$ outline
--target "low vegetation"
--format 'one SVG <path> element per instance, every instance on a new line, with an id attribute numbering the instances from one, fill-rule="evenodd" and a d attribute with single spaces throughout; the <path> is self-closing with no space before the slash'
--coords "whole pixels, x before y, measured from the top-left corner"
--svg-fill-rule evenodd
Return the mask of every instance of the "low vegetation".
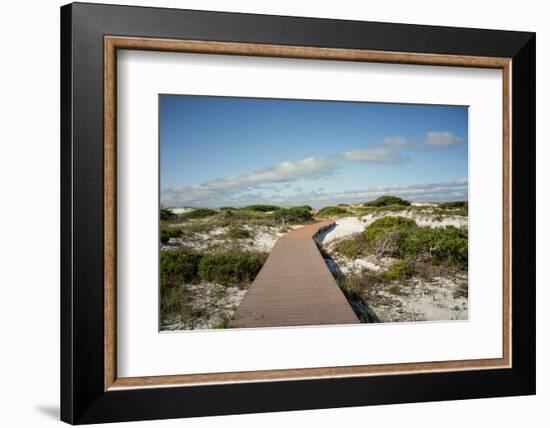
<path id="1" fill-rule="evenodd" d="M 231 239 L 246 239 L 251 238 L 252 235 L 250 231 L 239 226 L 231 226 L 225 235 L 226 238 Z"/>
<path id="2" fill-rule="evenodd" d="M 444 221 L 449 225 L 448 217 L 453 217 L 452 224 L 464 224 L 464 220 L 457 220 L 456 216 L 467 215 L 468 205 L 466 200 L 430 206 L 411 205 L 409 201 L 393 196 L 385 196 L 364 204 L 342 204 L 327 206 L 315 212 L 310 205 L 287 207 L 265 204 L 256 204 L 243 207 L 199 208 L 184 210 L 164 208 L 160 210 L 160 239 L 161 321 L 167 329 L 196 328 L 228 328 L 233 313 L 249 284 L 255 279 L 266 259 L 271 247 L 288 225 L 303 225 L 325 218 L 338 218 L 340 222 L 365 224 L 363 232 L 339 238 L 332 243 L 331 250 L 338 261 L 347 260 L 354 269 L 334 274 L 338 283 L 361 320 L 376 321 L 377 315 L 369 311 L 365 302 L 393 306 L 392 299 L 403 299 L 411 293 L 418 281 L 429 281 L 433 278 L 466 271 L 468 264 L 468 230 L 451 226 L 425 227 L 427 214 L 433 222 Z M 457 282 L 457 286 L 448 288 L 448 295 L 457 298 L 467 298 L 468 286 Z M 384 260 L 380 266 L 369 269 L 369 262 Z M 365 260 L 354 265 L 355 261 L 361 258 Z M 418 225 L 411 217 L 418 219 Z"/>
<path id="3" fill-rule="evenodd" d="M 397 216 L 386 216 L 375 221 L 365 229 L 364 235 L 365 234 L 367 246 L 372 249 L 382 246 L 383 247 L 393 243 L 399 244 L 416 226 L 415 220 Z"/>
<path id="4" fill-rule="evenodd" d="M 167 230 L 179 227 L 184 235 L 177 237 L 188 238 L 198 233 L 206 233 L 220 227 L 227 227 L 232 230 L 225 236 L 229 239 L 243 239 L 250 238 L 246 231 L 248 227 L 262 226 L 273 227 L 281 227 L 282 223 L 287 224 L 304 224 L 314 221 L 313 210 L 309 205 L 297 206 L 283 208 L 273 205 L 250 205 L 242 208 L 224 207 L 218 209 L 198 208 L 176 215 L 171 210 L 169 215 L 165 209 L 161 210 L 161 228 Z M 161 243 L 167 243 L 169 238 L 175 237 L 164 231 Z"/>
<path id="5" fill-rule="evenodd" d="M 210 281 L 225 285 L 236 285 L 243 286 L 253 281 L 266 259 L 266 255 L 262 253 L 246 252 L 232 250 L 209 254 L 204 254 L 185 248 L 178 248 L 161 252 L 161 291 L 186 283 L 198 283 L 202 281 Z"/>
<path id="6" fill-rule="evenodd" d="M 232 209 L 225 209 L 227 210 L 222 210 L 213 216 L 209 218 L 209 222 L 204 224 L 208 224 L 212 227 L 239 227 L 244 224 L 246 224 L 256 219 L 261 219 L 263 216 L 260 214 L 256 215 L 256 214 L 252 212 Z"/>
<path id="7" fill-rule="evenodd" d="M 450 209 L 467 208 L 468 206 L 468 202 L 466 201 L 455 201 L 451 202 L 440 203 L 437 208 L 446 209 Z"/>
<path id="8" fill-rule="evenodd" d="M 468 201 L 455 201 L 453 202 L 448 202 L 439 204 L 437 208 L 433 211 L 440 215 L 468 216 Z"/>
<path id="9" fill-rule="evenodd" d="M 341 216 L 348 215 L 352 214 L 349 210 L 341 206 L 328 206 L 323 208 L 316 212 L 316 216 L 321 218 L 332 217 L 336 217 Z"/>
<path id="10" fill-rule="evenodd" d="M 253 205 L 245 206 L 239 209 L 244 210 L 245 210 L 261 212 L 272 212 L 277 210 L 281 208 L 281 207 L 273 205 L 261 204 L 257 204 Z"/>
<path id="11" fill-rule="evenodd" d="M 367 227 L 364 232 L 343 240 L 338 244 L 337 249 L 340 253 L 349 258 L 356 258 L 363 254 L 401 258 L 431 263 L 448 263 L 461 269 L 466 269 L 468 262 L 468 234 L 467 230 L 451 226 L 435 228 L 417 226 L 414 220 L 402 217 L 388 216 L 376 220 Z"/>
<path id="12" fill-rule="evenodd" d="M 265 256 L 258 254 L 243 252 L 224 252 L 204 255 L 198 265 L 198 275 L 202 280 L 214 282 L 224 285 L 239 285 L 248 284 L 252 282 L 260 270 L 265 260 Z"/>
<path id="13" fill-rule="evenodd" d="M 382 196 L 372 201 L 365 203 L 364 206 L 375 207 L 398 206 L 410 206 L 411 204 L 410 202 L 401 198 L 395 196 L 391 196 Z"/>
<path id="14" fill-rule="evenodd" d="M 350 259 L 356 259 L 365 252 L 367 241 L 364 233 L 358 233 L 346 239 L 340 241 L 337 246 L 337 251 L 341 254 Z"/>
<path id="15" fill-rule="evenodd" d="M 170 238 L 178 238 L 182 236 L 183 236 L 183 231 L 180 229 L 161 229 L 160 234 L 160 240 L 162 244 L 166 244 L 168 243 Z"/>
<path id="16" fill-rule="evenodd" d="M 191 320 L 197 315 L 193 309 L 191 303 L 190 294 L 188 290 L 182 287 L 172 287 L 166 288 L 161 288 L 160 310 L 162 314 L 177 314 L 182 319 L 186 321 Z"/>
<path id="17" fill-rule="evenodd" d="M 178 248 L 161 252 L 160 262 L 161 292 L 163 293 L 170 288 L 185 283 L 190 283 L 199 281 L 198 273 L 198 269 L 202 256 L 196 252 L 185 248 Z"/>
<path id="18" fill-rule="evenodd" d="M 388 270 L 380 274 L 380 279 L 384 282 L 390 282 L 396 280 L 404 281 L 414 276 L 417 272 L 415 265 L 409 258 L 404 260 L 398 260 L 393 263 Z"/>
<path id="19" fill-rule="evenodd" d="M 414 228 L 412 233 L 404 240 L 401 248 L 401 252 L 406 255 L 414 255 L 421 260 L 428 261 L 445 262 L 464 270 L 468 268 L 468 234 L 467 230 L 454 227 L 455 226 L 447 226 L 444 228 L 436 228 L 422 227 Z"/>
<path id="20" fill-rule="evenodd" d="M 217 214 L 217 211 L 212 209 L 206 208 L 197 208 L 199 209 L 194 209 L 180 215 L 180 218 L 185 220 L 190 219 L 201 219 L 213 216 Z"/>
<path id="21" fill-rule="evenodd" d="M 313 220 L 313 216 L 309 207 L 305 206 L 299 206 L 297 207 L 283 208 L 279 209 L 272 213 L 272 219 L 279 221 L 283 221 L 283 220 L 287 223 L 300 224 L 309 222 Z"/>
<path id="22" fill-rule="evenodd" d="M 172 219 L 176 217 L 176 215 L 171 209 L 165 208 L 161 208 L 160 211 L 160 219 L 163 220 L 167 220 Z"/>

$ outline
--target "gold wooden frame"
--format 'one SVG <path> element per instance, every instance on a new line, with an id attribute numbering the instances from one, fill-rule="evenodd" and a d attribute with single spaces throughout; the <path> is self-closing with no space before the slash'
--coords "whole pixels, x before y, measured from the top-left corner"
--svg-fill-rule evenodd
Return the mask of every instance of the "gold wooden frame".
<path id="1" fill-rule="evenodd" d="M 105 391 L 112 389 L 244 382 L 314 378 L 359 376 L 504 368 L 511 367 L 511 217 L 511 181 L 512 177 L 511 148 L 511 58 L 447 55 L 308 47 L 237 43 L 105 36 L 104 41 L 104 387 Z M 116 372 L 116 154 L 116 53 L 118 49 L 161 51 L 188 53 L 217 54 L 367 62 L 452 66 L 501 69 L 503 74 L 503 321 L 502 327 L 503 339 L 503 358 L 392 364 L 235 372 L 122 378 L 118 378 Z"/>

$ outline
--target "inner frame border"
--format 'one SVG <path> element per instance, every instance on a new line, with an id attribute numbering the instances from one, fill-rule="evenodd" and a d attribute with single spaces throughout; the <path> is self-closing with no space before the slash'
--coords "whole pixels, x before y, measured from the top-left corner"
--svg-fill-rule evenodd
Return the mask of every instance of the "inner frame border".
<path id="1" fill-rule="evenodd" d="M 412 53 L 367 50 L 245 43 L 221 42 L 114 36 L 106 35 L 104 39 L 104 366 L 104 390 L 233 383 L 364 376 L 511 368 L 512 318 L 511 313 L 511 226 L 512 211 L 511 200 L 512 171 L 511 158 L 511 96 L 512 58 Z M 503 299 L 503 349 L 502 358 L 391 364 L 292 369 L 159 376 L 117 378 L 116 361 L 116 297 L 116 255 L 117 249 L 116 234 L 116 194 L 117 184 L 116 131 L 117 53 L 118 49 L 228 55 L 347 61 L 502 69 L 503 87 Z"/>

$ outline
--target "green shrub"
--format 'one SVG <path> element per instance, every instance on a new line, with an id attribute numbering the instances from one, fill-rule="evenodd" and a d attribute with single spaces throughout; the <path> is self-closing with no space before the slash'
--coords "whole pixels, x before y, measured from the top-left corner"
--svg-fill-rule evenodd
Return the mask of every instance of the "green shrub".
<path id="1" fill-rule="evenodd" d="M 232 227 L 231 226 L 225 236 L 230 239 L 246 239 L 251 237 L 251 235 L 250 231 L 241 227 L 235 226 Z"/>
<path id="2" fill-rule="evenodd" d="M 400 256 L 399 251 L 403 241 L 412 228 L 417 228 L 416 224 L 413 220 L 402 217 L 387 216 L 376 220 L 367 227 L 363 233 L 356 234 L 349 238 L 341 241 L 337 245 L 337 250 L 346 257 L 354 259 L 368 251 L 381 254 L 386 254 L 392 256 Z"/>
<path id="3" fill-rule="evenodd" d="M 376 213 L 380 214 L 381 213 L 392 213 L 408 211 L 415 209 L 415 207 L 403 205 L 392 205 L 376 207 L 363 205 L 362 207 L 358 207 L 354 209 L 355 213 L 361 216 L 368 214 Z"/>
<path id="4" fill-rule="evenodd" d="M 225 285 L 248 283 L 254 280 L 263 265 L 264 259 L 262 255 L 252 253 L 229 251 L 229 252 L 205 255 L 200 261 L 198 268 L 198 273 L 201 279 Z"/>
<path id="5" fill-rule="evenodd" d="M 201 219 L 213 216 L 217 213 L 217 211 L 212 209 L 206 208 L 198 208 L 180 215 L 182 219 Z"/>
<path id="6" fill-rule="evenodd" d="M 390 269 L 385 279 L 400 279 L 414 274 L 414 261 L 436 263 L 447 263 L 460 269 L 466 269 L 468 265 L 468 230 L 449 226 L 442 228 L 418 227 L 414 221 L 403 217 L 388 216 L 378 219 L 369 225 L 362 234 L 358 234 L 339 242 L 336 248 L 338 252 L 347 257 L 353 259 L 365 253 L 371 253 L 407 259 L 401 261 Z"/>
<path id="7" fill-rule="evenodd" d="M 363 269 L 360 273 L 355 272 L 344 275 L 337 275 L 335 278 L 338 285 L 341 289 L 348 300 L 355 301 L 365 298 L 369 299 L 376 295 L 381 287 L 383 287 L 383 282 L 380 277 L 380 275 L 367 269 Z"/>
<path id="8" fill-rule="evenodd" d="M 393 205 L 402 206 L 410 206 L 411 204 L 410 202 L 401 198 L 394 196 L 381 196 L 374 200 L 366 203 L 365 202 L 364 206 L 381 207 Z"/>
<path id="9" fill-rule="evenodd" d="M 368 248 L 375 251 L 388 253 L 390 255 L 396 255 L 401 246 L 403 239 L 410 233 L 412 229 L 417 227 L 414 220 L 396 216 L 388 216 L 376 220 L 365 229 L 365 234 Z"/>
<path id="10" fill-rule="evenodd" d="M 342 240 L 338 243 L 336 248 L 338 252 L 347 257 L 351 259 L 354 259 L 360 256 L 364 251 L 366 247 L 366 236 L 362 233 L 358 233 L 349 238 Z"/>
<path id="11" fill-rule="evenodd" d="M 464 217 L 468 216 L 468 201 L 454 201 L 452 202 L 441 203 L 434 209 L 434 213 L 437 213 L 441 215 L 447 215 L 464 216 Z"/>
<path id="12" fill-rule="evenodd" d="M 160 264 L 161 290 L 183 283 L 195 282 L 197 279 L 198 267 L 201 259 L 200 255 L 193 251 L 188 249 L 179 248 L 160 252 Z"/>
<path id="13" fill-rule="evenodd" d="M 220 227 L 229 227 L 262 225 L 275 226 L 276 222 L 273 221 L 271 213 L 266 213 L 238 209 L 236 210 L 224 210 L 220 211 L 214 216 L 208 219 L 211 228 Z"/>
<path id="14" fill-rule="evenodd" d="M 350 275 L 340 275 L 335 278 L 338 285 L 344 294 L 346 298 L 350 301 L 355 301 L 361 299 L 363 294 L 363 290 L 360 282 L 357 277 Z"/>
<path id="15" fill-rule="evenodd" d="M 464 229 L 460 229 L 453 226 L 447 226 L 444 228 L 434 228 L 424 227 L 418 228 L 405 239 L 402 244 L 402 253 L 418 256 L 441 262 L 447 262 L 460 268 L 465 269 L 468 265 L 468 231 Z"/>
<path id="16" fill-rule="evenodd" d="M 449 226 L 442 228 L 418 227 L 413 220 L 400 217 L 385 217 L 372 223 L 365 231 L 368 248 L 385 252 L 393 256 L 402 257 L 410 257 L 420 259 L 426 259 L 430 261 L 447 262 L 460 268 L 466 268 L 468 261 L 468 234 L 467 230 Z"/>
<path id="17" fill-rule="evenodd" d="M 256 205 L 251 205 L 240 208 L 243 210 L 255 211 L 262 212 L 271 212 L 280 209 L 280 207 L 279 206 L 263 204 L 254 204 Z"/>
<path id="18" fill-rule="evenodd" d="M 242 211 L 227 209 L 228 210 L 223 210 L 216 214 L 217 215 L 213 218 L 218 226 L 224 227 L 233 225 L 237 223 L 248 221 L 251 217 L 250 213 Z"/>
<path id="19" fill-rule="evenodd" d="M 468 207 L 468 202 L 466 201 L 452 201 L 454 202 L 449 202 L 441 203 L 437 206 L 440 208 L 446 209 L 450 209 L 463 208 Z"/>
<path id="20" fill-rule="evenodd" d="M 304 223 L 312 220 L 313 218 L 310 210 L 307 207 L 303 206 L 301 207 L 297 207 L 283 208 L 279 209 L 272 213 L 272 218 L 279 221 L 283 220 L 288 223 Z"/>
<path id="21" fill-rule="evenodd" d="M 382 278 L 387 281 L 399 280 L 403 281 L 410 278 L 416 274 L 416 270 L 414 265 L 408 258 L 403 260 L 398 260 L 393 263 L 387 271 L 381 274 Z"/>
<path id="22" fill-rule="evenodd" d="M 176 215 L 171 209 L 165 208 L 161 208 L 160 211 L 160 219 L 163 220 L 168 220 L 176 217 Z"/>
<path id="23" fill-rule="evenodd" d="M 321 217 L 337 216 L 340 215 L 350 214 L 350 212 L 346 209 L 339 206 L 327 206 L 317 211 L 316 216 Z"/>
<path id="24" fill-rule="evenodd" d="M 161 229 L 160 234 L 160 239 L 161 243 L 165 244 L 168 243 L 169 239 L 171 238 L 175 238 L 180 237 L 183 235 L 183 231 L 180 229 Z"/>

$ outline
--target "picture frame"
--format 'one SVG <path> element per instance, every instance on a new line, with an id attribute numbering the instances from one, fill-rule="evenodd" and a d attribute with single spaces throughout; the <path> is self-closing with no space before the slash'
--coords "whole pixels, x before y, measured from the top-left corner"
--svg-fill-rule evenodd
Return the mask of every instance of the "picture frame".
<path id="1" fill-rule="evenodd" d="M 61 7 L 61 420 L 76 424 L 338 407 L 535 394 L 535 37 L 533 33 L 213 12 L 74 3 Z M 343 366 L 121 378 L 117 376 L 116 216 L 117 162 L 116 142 L 117 124 L 117 50 L 133 50 L 401 64 L 435 65 L 501 69 L 503 78 L 503 160 L 489 159 L 486 163 L 503 162 L 503 358 L 356 366 Z"/>

